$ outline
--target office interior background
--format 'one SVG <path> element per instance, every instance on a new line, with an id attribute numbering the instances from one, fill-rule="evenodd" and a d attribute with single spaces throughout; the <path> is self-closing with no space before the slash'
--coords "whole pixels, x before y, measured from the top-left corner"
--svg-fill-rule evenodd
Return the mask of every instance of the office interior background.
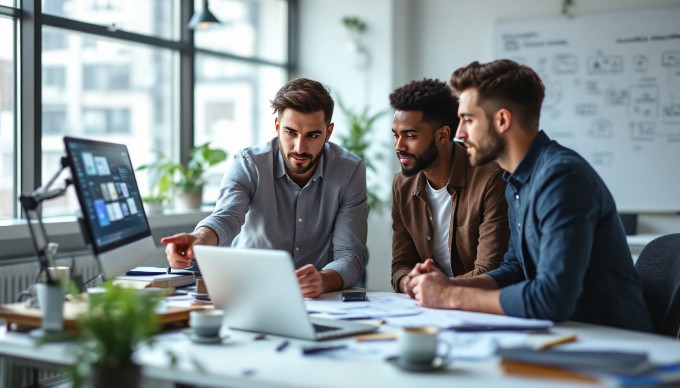
<path id="1" fill-rule="evenodd" d="M 59 169 L 59 158 L 64 154 L 62 136 L 69 135 L 128 144 L 134 166 L 152 162 L 156 150 L 175 160 L 185 160 L 191 147 L 209 141 L 233 154 L 241 148 L 261 143 L 275 135 L 269 101 L 285 81 L 302 75 L 323 82 L 350 107 L 378 112 L 389 108 L 388 95 L 396 87 L 416 78 L 431 77 L 447 81 L 453 70 L 475 60 L 482 62 L 493 60 L 493 30 L 497 20 L 524 19 L 560 15 L 562 0 L 485 0 L 474 2 L 451 0 L 210 0 L 210 8 L 222 24 L 208 30 L 191 32 L 185 24 L 202 5 L 200 0 L 0 0 L 0 303 L 13 302 L 17 292 L 32 282 L 37 270 L 31 239 L 17 200 L 19 194 L 40 187 Z M 386 113 L 375 124 L 369 156 L 384 155 L 369 178 L 386 205 L 372 210 L 369 219 L 367 288 L 378 291 L 390 291 L 391 233 L 390 199 L 392 175 L 400 170 L 392 149 L 391 113 Z M 74 217 L 79 208 L 72 188 L 64 197 L 44 203 L 44 218 L 50 240 L 60 244 L 58 259 L 68 265 L 73 258 L 80 269 L 94 268 Z M 205 206 L 200 212 L 177 212 L 168 204 L 165 214 L 149 216 L 155 239 L 173 233 L 190 230 L 209 212 L 228 162 L 211 169 L 203 199 Z M 576 0 L 572 9 L 573 17 L 586 14 L 680 5 L 680 0 Z M 680 215 L 660 212 L 639 214 L 637 233 L 664 234 L 680 231 Z M 341 20 L 346 16 L 356 16 L 366 23 L 368 29 L 358 37 L 349 35 Z M 332 141 L 347 131 L 347 118 L 336 108 Z M 136 173 L 142 192 L 149 189 L 149 177 L 143 172 Z M 165 265 L 163 249 L 160 245 L 151 265 Z"/>

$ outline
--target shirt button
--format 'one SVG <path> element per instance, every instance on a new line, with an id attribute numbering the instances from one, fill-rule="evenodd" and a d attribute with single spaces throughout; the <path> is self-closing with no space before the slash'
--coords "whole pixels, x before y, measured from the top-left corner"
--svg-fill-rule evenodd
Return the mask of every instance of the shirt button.
<path id="1" fill-rule="evenodd" d="M 299 217 L 298 222 L 302 222 L 302 218 L 300 218 Z"/>
<path id="2" fill-rule="evenodd" d="M 519 194 L 516 194 L 515 197 L 516 200 L 519 200 L 520 197 Z"/>
<path id="3" fill-rule="evenodd" d="M 429 242 L 431 240 L 431 236 L 427 235 L 429 236 L 426 236 L 426 238 Z"/>
<path id="4" fill-rule="evenodd" d="M 433 219 L 432 217 L 429 218 L 431 222 Z"/>
<path id="5" fill-rule="evenodd" d="M 299 245 L 298 247 L 295 248 L 296 251 L 299 251 L 300 249 Z"/>
<path id="6" fill-rule="evenodd" d="M 517 227 L 521 227 L 521 223 L 517 223 Z"/>

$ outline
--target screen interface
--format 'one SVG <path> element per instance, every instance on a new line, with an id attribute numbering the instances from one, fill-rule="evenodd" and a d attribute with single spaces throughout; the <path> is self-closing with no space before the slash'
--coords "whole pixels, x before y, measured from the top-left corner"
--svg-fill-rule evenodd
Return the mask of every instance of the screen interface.
<path id="1" fill-rule="evenodd" d="M 152 235 L 142 206 L 141 198 L 126 145 L 65 137 L 64 139 L 71 166 L 73 182 L 78 196 L 85 221 L 96 253 L 101 253 L 147 236 Z"/>

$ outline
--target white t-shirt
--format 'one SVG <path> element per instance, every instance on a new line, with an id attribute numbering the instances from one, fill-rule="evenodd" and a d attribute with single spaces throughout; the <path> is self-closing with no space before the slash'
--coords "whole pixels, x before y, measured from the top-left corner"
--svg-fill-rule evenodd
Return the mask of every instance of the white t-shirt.
<path id="1" fill-rule="evenodd" d="M 449 246 L 450 227 L 450 223 L 452 211 L 452 197 L 448 192 L 445 186 L 438 190 L 433 189 L 428 181 L 426 188 L 427 195 L 433 216 L 434 227 L 433 246 L 434 260 L 446 274 L 450 277 L 452 276 L 451 263 L 451 254 Z"/>

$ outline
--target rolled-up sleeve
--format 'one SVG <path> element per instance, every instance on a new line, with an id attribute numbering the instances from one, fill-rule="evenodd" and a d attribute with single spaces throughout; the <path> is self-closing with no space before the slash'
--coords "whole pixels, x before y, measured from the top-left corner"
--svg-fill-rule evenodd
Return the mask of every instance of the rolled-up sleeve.
<path id="1" fill-rule="evenodd" d="M 333 261 L 323 267 L 336 272 L 343 278 L 343 288 L 350 287 L 360 280 L 366 265 L 367 220 L 368 214 L 366 178 L 366 171 L 363 161 L 359 161 L 354 172 L 348 182 L 344 186 L 343 195 L 340 201 L 340 205 L 335 220 L 332 239 L 333 245 Z M 330 211 L 335 209 L 327 209 Z"/>

